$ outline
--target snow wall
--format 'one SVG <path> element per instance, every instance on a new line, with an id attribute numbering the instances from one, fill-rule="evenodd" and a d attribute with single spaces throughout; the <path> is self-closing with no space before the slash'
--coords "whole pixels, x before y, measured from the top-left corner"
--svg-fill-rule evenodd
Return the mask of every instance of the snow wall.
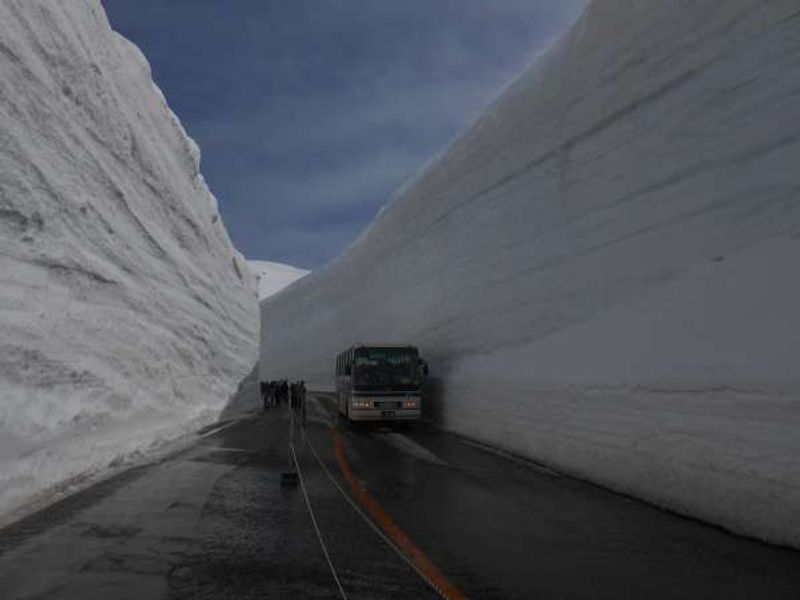
<path id="1" fill-rule="evenodd" d="M 136 47 L 111 30 L 99 0 L 3 0 L 0 4 L 0 408 L 0 511 L 5 517 L 30 508 L 64 488 L 157 443 L 215 419 L 257 358 L 257 305 L 254 281 L 242 257 L 233 248 L 212 197 L 199 171 L 199 153 L 153 83 L 147 62 Z"/>
<path id="2" fill-rule="evenodd" d="M 404 342 L 417 344 L 430 363 L 433 377 L 427 410 L 443 427 L 539 460 L 576 475 L 742 533 L 800 547 L 800 99 L 800 8 L 796 0 L 672 0 L 595 0 L 567 34 L 511 86 L 474 125 L 389 203 L 359 240 L 337 260 L 262 303 L 261 376 L 303 377 L 318 386 L 331 387 L 335 354 L 354 342 Z"/>

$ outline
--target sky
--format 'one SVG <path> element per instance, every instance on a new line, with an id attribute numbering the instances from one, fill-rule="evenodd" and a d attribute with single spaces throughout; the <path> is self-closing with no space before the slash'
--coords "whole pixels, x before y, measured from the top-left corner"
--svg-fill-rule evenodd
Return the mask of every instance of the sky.
<path id="1" fill-rule="evenodd" d="M 235 246 L 249 258 L 276 261 L 314 270 L 337 256 L 353 241 L 397 190 L 476 119 L 492 100 L 575 20 L 586 0 L 102 0 L 113 28 L 138 45 L 150 61 L 154 79 L 202 153 L 201 169 L 219 203 L 222 216 Z"/>

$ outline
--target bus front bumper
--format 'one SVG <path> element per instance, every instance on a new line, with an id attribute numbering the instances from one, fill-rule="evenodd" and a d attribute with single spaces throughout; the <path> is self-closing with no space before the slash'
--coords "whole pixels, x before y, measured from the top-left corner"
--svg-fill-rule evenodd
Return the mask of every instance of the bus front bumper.
<path id="1" fill-rule="evenodd" d="M 422 411 L 418 408 L 414 409 L 408 409 L 398 408 L 389 410 L 378 408 L 351 408 L 349 414 L 349 419 L 353 421 L 399 421 L 420 420 Z"/>

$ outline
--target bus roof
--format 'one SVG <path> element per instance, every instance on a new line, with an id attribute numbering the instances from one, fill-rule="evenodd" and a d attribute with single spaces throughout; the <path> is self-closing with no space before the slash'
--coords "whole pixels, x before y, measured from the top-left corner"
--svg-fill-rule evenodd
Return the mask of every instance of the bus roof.
<path id="1" fill-rule="evenodd" d="M 358 343 L 352 347 L 396 347 L 400 348 L 411 347 L 416 347 L 411 344 L 384 343 L 368 343 L 366 344 L 362 343 Z"/>
<path id="2" fill-rule="evenodd" d="M 417 349 L 417 347 L 413 345 L 409 344 L 385 343 L 357 343 L 345 349 L 344 352 L 354 349 L 363 348 L 400 348 Z"/>

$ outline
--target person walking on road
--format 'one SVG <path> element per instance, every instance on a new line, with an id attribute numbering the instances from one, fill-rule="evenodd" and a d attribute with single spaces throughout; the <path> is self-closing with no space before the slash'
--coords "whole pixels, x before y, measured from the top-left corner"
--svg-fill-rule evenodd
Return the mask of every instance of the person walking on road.
<path id="1" fill-rule="evenodd" d="M 302 421 L 302 425 L 305 429 L 307 420 L 306 419 L 306 390 L 305 383 L 302 379 L 298 384 L 298 394 L 299 404 L 301 412 Z"/>
<path id="2" fill-rule="evenodd" d="M 262 400 L 263 405 L 263 409 L 266 410 L 270 401 L 271 394 L 272 382 L 260 381 L 260 393 Z"/>
<path id="3" fill-rule="evenodd" d="M 288 382 L 285 380 L 281 380 L 279 384 L 278 401 L 278 405 L 282 402 L 288 402 Z"/>

